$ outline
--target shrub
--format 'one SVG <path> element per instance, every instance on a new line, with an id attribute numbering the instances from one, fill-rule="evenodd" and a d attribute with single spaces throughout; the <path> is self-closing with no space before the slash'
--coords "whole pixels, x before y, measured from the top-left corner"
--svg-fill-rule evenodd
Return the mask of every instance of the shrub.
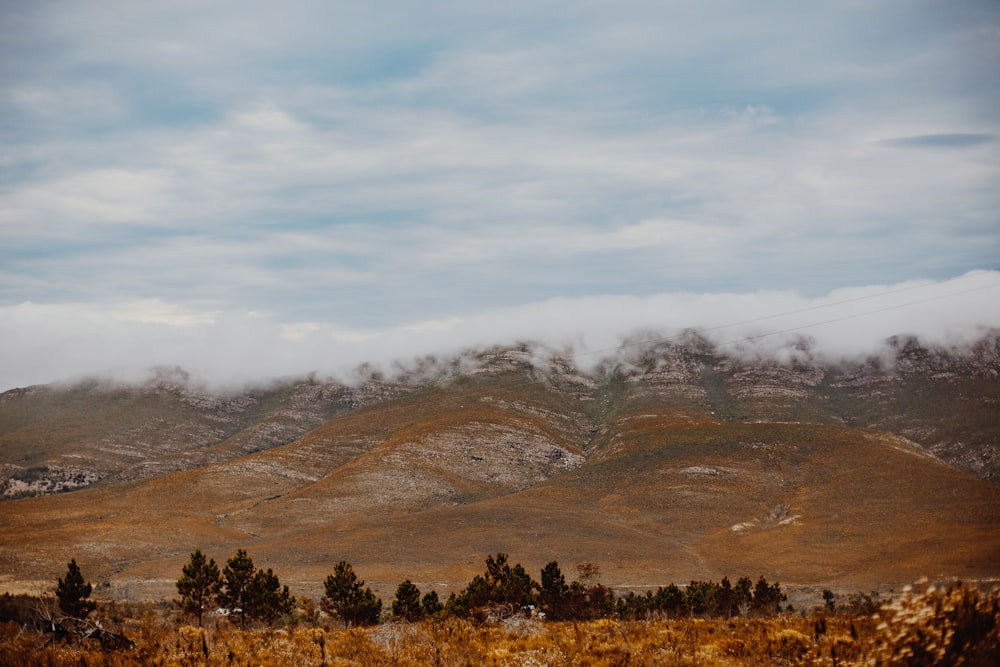
<path id="1" fill-rule="evenodd" d="M 921 593 L 914 593 L 910 587 L 906 588 L 902 597 L 882 607 L 878 615 L 882 621 L 876 628 L 882 643 L 879 652 L 869 664 L 890 665 L 964 665 L 972 667 L 1000 665 L 1000 591 L 994 590 L 989 596 L 960 583 L 946 588 L 928 587 Z"/>

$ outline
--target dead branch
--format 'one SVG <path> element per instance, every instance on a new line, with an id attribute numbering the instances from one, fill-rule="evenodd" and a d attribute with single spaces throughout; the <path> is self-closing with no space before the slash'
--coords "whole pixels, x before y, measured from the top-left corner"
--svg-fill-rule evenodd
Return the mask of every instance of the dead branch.
<path id="1" fill-rule="evenodd" d="M 74 640 L 75 646 L 79 647 L 84 641 L 97 641 L 103 651 L 125 650 L 135 648 L 135 643 L 124 635 L 105 629 L 99 621 L 94 621 L 68 616 L 58 616 L 45 606 L 39 605 L 36 609 L 36 626 L 39 631 L 49 636 L 43 646 L 64 643 Z"/>

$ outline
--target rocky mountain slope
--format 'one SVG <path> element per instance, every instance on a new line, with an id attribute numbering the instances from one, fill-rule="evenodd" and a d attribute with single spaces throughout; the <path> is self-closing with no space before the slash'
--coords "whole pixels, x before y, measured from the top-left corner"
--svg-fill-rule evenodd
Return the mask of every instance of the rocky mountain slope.
<path id="1" fill-rule="evenodd" d="M 536 570 L 548 560 L 599 563 L 610 584 L 638 586 L 692 578 L 766 574 L 784 581 L 865 586 L 902 582 L 921 576 L 1000 577 L 1000 490 L 996 440 L 1000 428 L 1000 336 L 993 333 L 965 352 L 926 348 L 910 338 L 888 341 L 884 356 L 836 364 L 816 358 L 805 341 L 784 349 L 779 359 L 717 348 L 697 336 L 633 345 L 585 373 L 564 356 L 527 346 L 476 351 L 452 360 L 422 360 L 391 381 L 372 373 L 354 386 L 308 379 L 220 396 L 197 390 L 181 373 L 162 374 L 141 388 L 93 384 L 22 389 L 0 395 L 0 450 L 8 499 L 0 503 L 0 568 L 13 582 L 53 581 L 73 556 L 113 591 L 166 597 L 186 554 L 198 546 L 221 561 L 245 547 L 305 593 L 314 595 L 334 562 L 347 557 L 387 598 L 404 577 L 432 583 L 444 592 L 479 571 L 484 554 L 504 550 Z M 52 494 L 61 485 L 81 489 Z"/>
<path id="2" fill-rule="evenodd" d="M 0 493 L 5 499 L 67 491 L 100 482 L 113 483 L 148 478 L 168 472 L 190 469 L 288 443 L 330 419 L 359 406 L 388 398 L 399 390 L 393 382 L 367 382 L 355 387 L 311 381 L 276 382 L 238 392 L 216 393 L 192 383 L 183 370 L 160 370 L 145 384 L 129 386 L 91 380 L 68 386 L 37 386 L 0 393 Z"/>

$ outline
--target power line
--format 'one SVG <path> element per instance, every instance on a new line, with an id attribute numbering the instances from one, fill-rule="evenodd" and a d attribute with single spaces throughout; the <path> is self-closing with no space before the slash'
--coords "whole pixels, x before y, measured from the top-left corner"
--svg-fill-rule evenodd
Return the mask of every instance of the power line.
<path id="1" fill-rule="evenodd" d="M 692 332 L 704 333 L 742 326 L 866 300 L 874 299 L 898 293 L 931 287 L 945 283 L 945 279 L 883 291 L 875 294 L 865 295 L 744 320 L 715 326 L 692 329 L 668 336 L 650 338 L 637 341 L 625 342 L 617 346 L 572 354 L 573 358 L 589 356 L 622 350 L 629 347 L 667 342 L 683 338 Z M 1000 283 L 975 287 L 948 294 L 890 306 L 874 310 L 844 316 L 824 321 L 783 329 L 726 342 L 718 345 L 728 345 L 767 337 L 869 315 L 960 295 L 965 293 L 1000 287 Z"/>
<path id="2" fill-rule="evenodd" d="M 951 293 L 888 306 L 879 309 L 847 315 L 827 320 L 783 329 L 761 334 L 749 336 L 740 339 L 718 343 L 718 345 L 729 345 L 810 328 L 857 318 L 930 302 L 941 300 L 967 293 L 1000 287 L 1000 283 L 990 285 L 980 286 Z M 814 308 L 807 308 L 797 312 L 805 312 Z M 838 303 L 846 303 L 854 300 L 848 300 Z M 885 292 L 888 294 L 893 292 Z"/>

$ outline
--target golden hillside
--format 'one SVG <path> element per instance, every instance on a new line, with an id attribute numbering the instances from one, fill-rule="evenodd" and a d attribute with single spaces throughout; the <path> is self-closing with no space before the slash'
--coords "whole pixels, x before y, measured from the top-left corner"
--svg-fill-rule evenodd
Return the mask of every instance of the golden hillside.
<path id="1" fill-rule="evenodd" d="M 247 454 L 230 447 L 232 433 L 200 451 L 208 462 L 161 474 L 101 483 L 69 493 L 3 501 L 0 510 L 0 585 L 9 589 L 49 587 L 75 557 L 104 596 L 168 597 L 187 555 L 197 547 L 222 562 L 244 547 L 260 565 L 273 568 L 296 594 L 319 597 L 323 580 L 338 560 L 349 560 L 379 595 L 387 599 L 406 577 L 447 595 L 479 571 L 484 555 L 503 550 L 536 574 L 546 561 L 597 563 L 606 585 L 640 588 L 699 578 L 764 575 L 783 584 L 863 590 L 906 583 L 923 576 L 979 579 L 1000 577 L 1000 485 L 958 470 L 901 434 L 856 426 L 829 407 L 862 401 L 849 385 L 871 393 L 915 379 L 868 378 L 801 365 L 744 366 L 689 348 L 666 350 L 589 375 L 555 363 L 541 369 L 525 350 L 490 351 L 471 372 L 441 375 L 345 410 L 291 441 Z M 972 372 L 954 381 L 977 387 L 988 381 Z M 881 411 L 883 422 L 902 419 L 897 412 Z M 206 452 L 228 448 L 228 453 L 214 461 Z"/>

